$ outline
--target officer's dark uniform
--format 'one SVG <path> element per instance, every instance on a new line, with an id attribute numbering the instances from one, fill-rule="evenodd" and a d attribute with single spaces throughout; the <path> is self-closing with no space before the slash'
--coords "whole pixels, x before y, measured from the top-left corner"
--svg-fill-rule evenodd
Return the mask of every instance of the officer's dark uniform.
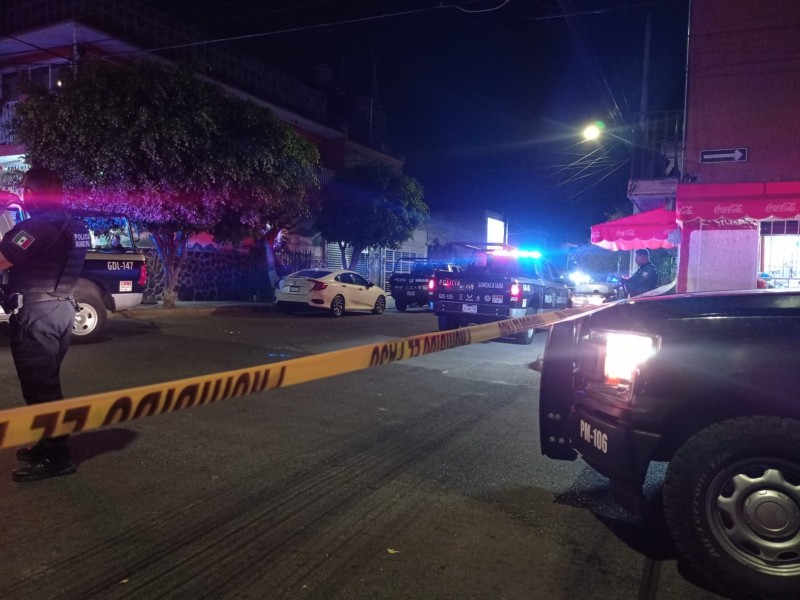
<path id="1" fill-rule="evenodd" d="M 625 288 L 631 296 L 635 296 L 651 290 L 657 287 L 658 279 L 658 274 L 656 268 L 652 262 L 648 262 L 638 268 L 636 273 L 629 278 L 624 282 Z"/>
<path id="2" fill-rule="evenodd" d="M 77 306 L 73 297 L 90 241 L 89 233 L 84 223 L 62 210 L 49 210 L 37 213 L 13 227 L 0 242 L 0 252 L 12 263 L 5 288 L 6 294 L 12 301 L 17 300 L 19 304 L 10 317 L 12 354 L 25 401 L 28 405 L 63 399 L 60 381 L 60 366 L 67 351 Z M 56 460 L 64 459 L 72 465 L 66 445 L 66 436 L 60 436 L 30 449 L 34 455 L 28 457 L 32 463 L 50 453 Z"/>

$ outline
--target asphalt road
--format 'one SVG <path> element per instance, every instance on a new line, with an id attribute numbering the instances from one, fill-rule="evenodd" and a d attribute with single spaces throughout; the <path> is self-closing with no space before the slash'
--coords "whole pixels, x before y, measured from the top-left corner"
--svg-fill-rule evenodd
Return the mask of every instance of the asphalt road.
<path id="1" fill-rule="evenodd" d="M 527 367 L 543 350 L 544 334 L 528 347 L 497 341 L 460 348 L 395 364 L 80 434 L 71 442 L 80 466 L 76 475 L 23 485 L 0 476 L 0 599 L 222 598 L 227 599 L 311 598 L 316 599 L 617 599 L 718 598 L 682 569 L 660 519 L 637 521 L 613 505 L 606 481 L 582 463 L 553 462 L 540 456 L 537 429 L 538 374 Z M 64 393 L 75 396 L 255 365 L 436 330 L 435 318 L 425 310 L 389 311 L 382 315 L 350 315 L 340 320 L 317 315 L 164 316 L 163 312 L 112 320 L 106 340 L 71 348 L 65 364 Z M 22 404 L 5 334 L 0 331 L 0 409 Z M 0 470 L 7 473 L 16 465 L 12 450 L 0 451 Z M 653 468 L 647 490 L 657 497 L 660 471 Z"/>

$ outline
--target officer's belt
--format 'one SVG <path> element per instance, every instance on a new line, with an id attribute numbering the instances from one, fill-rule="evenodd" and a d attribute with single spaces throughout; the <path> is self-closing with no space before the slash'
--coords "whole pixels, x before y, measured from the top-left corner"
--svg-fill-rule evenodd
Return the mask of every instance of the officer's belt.
<path id="1" fill-rule="evenodd" d="M 55 295 L 55 293 L 45 292 L 29 292 L 27 293 L 21 293 L 20 296 L 22 300 L 21 305 L 32 303 L 46 301 L 72 301 L 72 296 L 63 296 Z"/>

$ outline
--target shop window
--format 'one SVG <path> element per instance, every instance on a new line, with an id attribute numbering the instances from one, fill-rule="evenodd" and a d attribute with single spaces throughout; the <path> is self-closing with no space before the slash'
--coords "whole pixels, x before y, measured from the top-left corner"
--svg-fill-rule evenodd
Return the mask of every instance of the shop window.
<path id="1" fill-rule="evenodd" d="M 761 277 L 767 281 L 769 287 L 782 288 L 795 288 L 800 287 L 800 221 L 762 221 L 761 225 L 762 245 L 761 243 L 762 253 L 761 260 L 762 270 Z"/>

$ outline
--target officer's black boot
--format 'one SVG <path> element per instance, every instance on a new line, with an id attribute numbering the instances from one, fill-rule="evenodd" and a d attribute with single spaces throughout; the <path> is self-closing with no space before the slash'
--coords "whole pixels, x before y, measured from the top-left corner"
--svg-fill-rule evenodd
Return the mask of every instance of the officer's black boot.
<path id="1" fill-rule="evenodd" d="M 33 451 L 30 456 L 35 459 L 28 465 L 12 472 L 13 481 L 22 482 L 34 481 L 75 473 L 77 469 L 75 464 L 71 457 L 67 441 L 67 436 L 61 436 L 49 440 L 45 440 L 32 447 Z M 38 457 L 33 454 L 39 453 Z"/>
<path id="2" fill-rule="evenodd" d="M 35 462 L 44 457 L 45 451 L 42 443 L 40 442 L 32 446 L 26 447 L 22 447 L 16 450 L 16 459 L 21 462 L 30 463 Z"/>

